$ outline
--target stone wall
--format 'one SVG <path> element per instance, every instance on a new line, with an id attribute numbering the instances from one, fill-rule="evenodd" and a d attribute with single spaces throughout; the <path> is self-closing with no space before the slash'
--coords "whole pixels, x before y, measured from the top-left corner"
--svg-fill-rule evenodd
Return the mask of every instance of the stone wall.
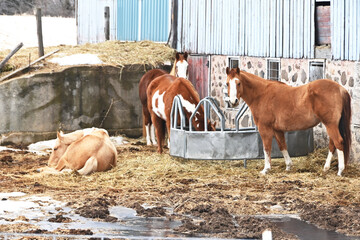
<path id="1" fill-rule="evenodd" d="M 68 68 L 60 72 L 38 74 L 29 76 L 16 78 L 0 84 L 0 110 L 2 114 L 0 122 L 1 143 L 27 144 L 36 141 L 55 137 L 58 129 L 69 131 L 91 127 L 103 127 L 111 133 L 120 133 L 135 137 L 141 136 L 142 130 L 142 118 L 141 105 L 138 95 L 138 84 L 140 79 L 145 72 L 144 65 L 134 65 L 121 68 L 110 66 L 77 66 Z"/>
<path id="2" fill-rule="evenodd" d="M 352 125 L 351 125 L 353 141 L 351 155 L 351 161 L 360 162 L 360 63 L 348 61 L 335 61 L 327 60 L 325 63 L 325 78 L 331 79 L 337 82 L 348 90 L 352 98 Z M 230 128 L 234 128 L 234 118 L 238 110 L 236 109 L 227 108 L 223 98 L 223 88 L 226 81 L 226 68 L 228 65 L 228 57 L 216 55 L 211 57 L 211 96 L 215 98 L 219 103 L 226 116 L 226 127 Z M 281 81 L 293 86 L 299 86 L 309 82 L 309 59 L 280 59 L 280 71 Z M 246 57 L 240 56 L 240 69 L 262 77 L 266 77 L 267 63 L 267 59 L 251 57 Z M 328 142 L 328 138 L 325 127 L 321 123 L 314 128 L 314 133 L 315 147 L 327 147 Z M 240 121 L 240 125 L 244 127 L 253 125 L 250 111 Z"/>

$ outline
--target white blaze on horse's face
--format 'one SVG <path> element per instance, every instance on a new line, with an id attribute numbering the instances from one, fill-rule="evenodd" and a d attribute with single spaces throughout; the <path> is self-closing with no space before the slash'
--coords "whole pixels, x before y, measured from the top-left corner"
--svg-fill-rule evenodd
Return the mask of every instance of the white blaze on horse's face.
<path id="1" fill-rule="evenodd" d="M 235 106 L 236 105 L 237 105 L 239 101 L 238 96 L 238 91 L 237 87 L 240 82 L 241 81 L 237 78 L 233 78 L 228 81 L 228 91 L 230 103 Z"/>
<path id="2" fill-rule="evenodd" d="M 155 114 L 159 117 L 164 120 L 166 120 L 165 109 L 165 104 L 163 99 L 164 97 L 165 91 L 161 94 L 159 94 L 159 90 L 157 91 L 156 91 L 152 98 L 152 109 Z"/>
<path id="3" fill-rule="evenodd" d="M 177 77 L 181 77 L 187 79 L 187 75 L 188 63 L 186 60 L 181 60 L 176 62 L 176 75 Z"/>

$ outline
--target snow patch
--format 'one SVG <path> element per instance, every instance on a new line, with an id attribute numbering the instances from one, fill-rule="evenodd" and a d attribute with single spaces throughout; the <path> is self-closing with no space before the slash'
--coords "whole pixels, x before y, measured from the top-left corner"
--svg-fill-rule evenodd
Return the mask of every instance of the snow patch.
<path id="1" fill-rule="evenodd" d="M 56 63 L 62 66 L 75 65 L 90 65 L 103 64 L 103 62 L 99 59 L 97 55 L 91 54 L 76 54 L 68 56 L 67 56 L 60 58 L 53 58 L 47 61 L 54 63 Z"/>

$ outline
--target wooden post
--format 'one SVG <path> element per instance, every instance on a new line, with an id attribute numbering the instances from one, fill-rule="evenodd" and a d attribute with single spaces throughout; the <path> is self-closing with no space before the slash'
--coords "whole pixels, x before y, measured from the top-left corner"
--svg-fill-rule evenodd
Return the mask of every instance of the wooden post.
<path id="1" fill-rule="evenodd" d="M 105 34 L 105 41 L 110 40 L 110 20 L 109 22 L 110 18 L 110 9 L 108 5 L 107 7 L 106 5 L 104 14 L 105 20 L 105 30 L 104 28 Z"/>
<path id="2" fill-rule="evenodd" d="M 17 45 L 5 58 L 6 59 L 3 59 L 0 63 L 0 72 L 1 70 L 12 56 L 23 46 L 23 43 L 21 43 Z"/>
<path id="3" fill-rule="evenodd" d="M 42 33 L 42 29 L 41 12 L 41 8 L 37 8 L 36 16 L 37 24 L 37 29 L 38 41 L 39 53 L 39 57 L 43 56 L 44 54 L 43 37 Z"/>

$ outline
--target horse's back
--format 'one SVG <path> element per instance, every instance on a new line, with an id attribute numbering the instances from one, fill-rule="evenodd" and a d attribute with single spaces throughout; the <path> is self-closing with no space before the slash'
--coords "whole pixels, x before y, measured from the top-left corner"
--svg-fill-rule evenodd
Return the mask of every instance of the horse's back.
<path id="1" fill-rule="evenodd" d="M 147 94 L 148 96 L 153 94 L 156 90 L 159 90 L 161 92 L 165 91 L 174 81 L 176 78 L 175 76 L 168 74 L 164 74 L 166 75 L 162 75 L 154 79 L 149 85 L 147 90 Z"/>
<path id="2" fill-rule="evenodd" d="M 144 74 L 139 83 L 139 96 L 142 103 L 142 104 L 146 104 L 147 98 L 146 91 L 150 83 L 155 79 L 160 76 L 167 74 L 167 72 L 161 69 L 154 69 L 150 70 Z"/>
<path id="3" fill-rule="evenodd" d="M 72 169 L 79 169 L 83 167 L 87 160 L 91 157 L 95 157 L 98 162 L 98 166 L 97 171 L 103 171 L 107 170 L 116 165 L 117 152 L 115 147 L 112 143 L 107 133 L 103 131 L 98 130 L 90 134 L 84 136 L 80 139 L 71 144 L 65 153 L 70 161 L 68 161 Z"/>

